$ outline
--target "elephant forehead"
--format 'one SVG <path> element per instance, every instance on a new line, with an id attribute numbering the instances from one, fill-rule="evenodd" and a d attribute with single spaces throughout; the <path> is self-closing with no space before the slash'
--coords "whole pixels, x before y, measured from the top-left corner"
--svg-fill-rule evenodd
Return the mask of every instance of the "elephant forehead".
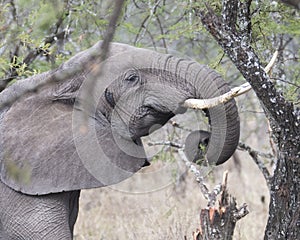
<path id="1" fill-rule="evenodd" d="M 179 104 L 183 101 L 192 96 L 192 87 L 187 84 L 185 87 L 181 88 L 181 86 L 177 84 L 176 80 L 175 78 L 174 82 L 169 81 L 154 83 L 147 83 L 143 90 L 144 92 L 144 98 L 145 96 L 144 104 L 152 104 L 164 106 L 174 107 L 174 105 L 178 105 Z"/>

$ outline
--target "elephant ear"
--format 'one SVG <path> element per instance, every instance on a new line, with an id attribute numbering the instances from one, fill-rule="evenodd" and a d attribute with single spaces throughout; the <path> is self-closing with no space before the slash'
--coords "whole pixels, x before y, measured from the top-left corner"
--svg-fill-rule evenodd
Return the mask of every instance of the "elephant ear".
<path id="1" fill-rule="evenodd" d="M 64 79 L 63 82 L 46 85 L 37 92 L 26 94 L 7 109 L 0 114 L 0 173 L 1 181 L 15 190 L 26 194 L 37 195 L 105 186 L 119 182 L 129 177 L 147 163 L 145 153 L 139 138 L 134 142 L 123 138 L 112 132 L 110 124 L 100 111 L 96 116 L 84 118 L 77 117 L 82 115 L 79 107 L 74 108 L 75 102 L 71 100 L 77 93 L 86 75 L 82 74 L 69 79 Z M 125 51 L 126 45 L 111 45 L 112 51 L 117 53 L 121 46 Z M 73 66 L 72 59 L 57 71 Z M 68 83 L 76 83 L 68 88 Z"/>

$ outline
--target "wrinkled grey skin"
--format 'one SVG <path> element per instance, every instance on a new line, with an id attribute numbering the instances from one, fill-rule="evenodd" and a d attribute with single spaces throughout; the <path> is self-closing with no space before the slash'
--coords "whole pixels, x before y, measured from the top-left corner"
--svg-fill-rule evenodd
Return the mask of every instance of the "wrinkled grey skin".
<path id="1" fill-rule="evenodd" d="M 80 189 L 95 188 L 117 183 L 129 177 L 143 167 L 149 165 L 140 138 L 161 127 L 174 115 L 186 112 L 180 104 L 189 98 L 211 98 L 227 92 L 229 88 L 220 76 L 207 67 L 197 63 L 143 49 L 139 49 L 124 44 L 112 43 L 107 61 L 101 67 L 101 74 L 97 75 L 93 96 L 89 99 L 84 98 L 85 80 L 90 78 L 93 72 L 89 72 L 87 67 L 80 72 L 45 85 L 36 92 L 28 93 L 10 106 L 0 110 L 0 239 L 72 239 L 73 229 L 77 215 Z M 208 145 L 205 157 L 210 164 L 220 164 L 228 160 L 235 150 L 239 139 L 239 120 L 235 101 L 231 100 L 224 105 L 215 107 L 206 111 L 210 125 Z M 12 95 L 29 85 L 47 78 L 63 74 L 87 61 L 89 56 L 102 44 L 98 42 L 94 47 L 78 54 L 57 69 L 19 82 L 0 93 L 0 97 Z M 91 103 L 88 110 L 84 108 L 83 102 L 89 100 Z M 201 137 L 194 141 L 201 141 Z"/>

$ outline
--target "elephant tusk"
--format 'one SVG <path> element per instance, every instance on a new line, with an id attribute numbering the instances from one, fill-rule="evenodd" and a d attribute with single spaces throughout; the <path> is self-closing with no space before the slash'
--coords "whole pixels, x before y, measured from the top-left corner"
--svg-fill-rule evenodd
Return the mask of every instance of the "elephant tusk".
<path id="1" fill-rule="evenodd" d="M 247 82 L 238 87 L 233 88 L 228 92 L 220 96 L 208 99 L 187 99 L 187 100 L 183 102 L 182 106 L 186 108 L 199 109 L 206 109 L 211 108 L 218 105 L 222 103 L 226 103 L 227 102 L 233 98 L 243 94 L 251 90 L 252 89 L 251 85 Z M 273 55 L 270 61 L 264 69 L 264 71 L 268 74 L 274 65 L 275 62 L 278 56 L 278 51 L 276 50 Z"/>
<path id="2" fill-rule="evenodd" d="M 251 90 L 252 88 L 250 84 L 248 83 L 246 83 L 238 87 L 236 87 L 232 89 L 228 92 L 220 96 L 208 99 L 188 99 L 181 105 L 186 108 L 199 109 L 206 109 L 211 108 L 218 105 L 222 103 L 228 102 L 231 99 L 235 97 L 243 94 Z"/>
<path id="3" fill-rule="evenodd" d="M 267 74 L 268 74 L 274 65 L 279 53 L 278 50 L 276 50 L 273 55 L 270 61 L 264 69 Z"/>

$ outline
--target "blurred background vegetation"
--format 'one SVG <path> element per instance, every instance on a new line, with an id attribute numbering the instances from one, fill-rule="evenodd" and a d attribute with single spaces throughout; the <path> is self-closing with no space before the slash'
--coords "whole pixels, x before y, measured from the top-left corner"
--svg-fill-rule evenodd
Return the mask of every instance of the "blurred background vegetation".
<path id="1" fill-rule="evenodd" d="M 102 38 L 107 26 L 109 18 L 113 5 L 113 1 L 103 0 L 1 0 L 0 7 L 0 84 L 2 89 L 10 82 L 36 74 L 56 67 L 76 53 L 89 47 Z M 242 80 L 230 61 L 226 58 L 222 50 L 202 26 L 200 20 L 193 11 L 195 5 L 204 4 L 203 1 L 183 0 L 175 2 L 170 0 L 133 0 L 127 2 L 115 36 L 115 41 L 143 47 L 159 48 L 167 52 L 177 51 L 202 63 L 208 64 L 223 74 L 231 83 L 236 85 Z M 299 37 L 300 33 L 299 22 L 299 11 L 276 1 L 263 0 L 252 2 L 252 22 L 253 28 L 252 43 L 261 60 L 267 63 L 276 49 L 280 51 L 279 59 L 272 73 L 272 79 L 282 90 L 289 99 L 299 102 L 300 69 L 299 64 Z M 214 0 L 212 4 L 216 10 L 220 9 L 220 1 Z"/>

